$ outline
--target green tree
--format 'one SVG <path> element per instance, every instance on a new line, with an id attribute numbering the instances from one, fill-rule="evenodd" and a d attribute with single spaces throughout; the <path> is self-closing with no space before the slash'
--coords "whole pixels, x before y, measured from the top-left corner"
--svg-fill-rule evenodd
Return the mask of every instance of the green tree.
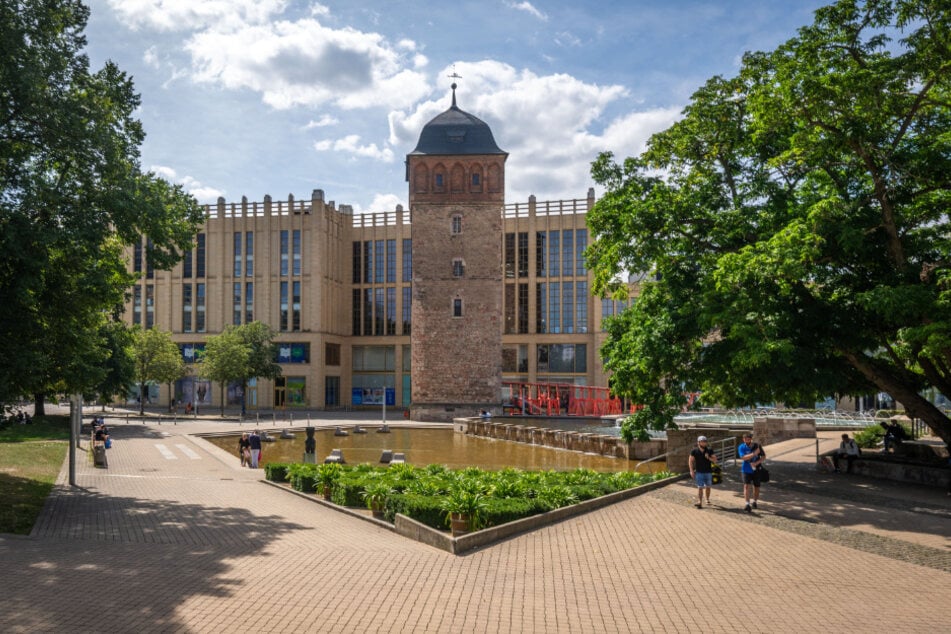
<path id="1" fill-rule="evenodd" d="M 951 15 L 945 3 L 928 0 L 843 0 L 817 11 L 814 22 L 773 52 L 746 54 L 737 78 L 714 77 L 695 93 L 680 122 L 653 137 L 644 155 L 617 163 L 606 153 L 593 164 L 594 179 L 608 190 L 588 218 L 595 241 L 587 252 L 598 293 L 624 293 L 618 281 L 629 272 L 649 273 L 630 312 L 608 324 L 609 338 L 602 350 L 615 390 L 647 405 L 657 426 L 668 424 L 687 391 L 702 391 L 704 400 L 734 406 L 776 401 L 799 402 L 826 396 L 886 391 L 947 442 L 951 442 L 951 420 L 918 393 L 929 385 L 951 395 L 951 263 L 947 212 L 951 196 Z"/>
<path id="2" fill-rule="evenodd" d="M 247 370 L 240 379 L 242 387 L 242 416 L 246 410 L 247 386 L 249 380 L 255 378 L 273 379 L 281 375 L 281 366 L 274 361 L 277 355 L 277 347 L 273 340 L 277 332 L 267 325 L 259 320 L 233 328 L 249 350 Z"/>
<path id="3" fill-rule="evenodd" d="M 88 392 L 102 378 L 96 370 L 110 353 L 98 333 L 107 315 L 123 302 L 123 295 L 134 280 L 126 271 L 123 248 L 148 236 L 150 261 L 158 268 L 169 268 L 190 245 L 203 220 L 201 207 L 180 188 L 141 170 L 138 151 L 145 134 L 132 113 L 141 105 L 130 79 L 111 62 L 93 73 L 83 51 L 89 10 L 78 0 L 0 0 L 0 298 L 0 336 L 6 348 L 0 358 L 0 401 L 56 389 Z"/>
<path id="4" fill-rule="evenodd" d="M 98 396 L 103 407 L 118 394 L 124 396 L 128 393 L 129 387 L 135 383 L 135 359 L 134 355 L 135 337 L 134 331 L 119 320 L 110 320 L 103 324 L 100 330 L 100 335 L 104 340 L 104 347 L 109 353 L 101 367 L 104 374 L 102 379 L 95 387 L 95 392 Z"/>
<path id="5" fill-rule="evenodd" d="M 185 364 L 182 358 L 178 345 L 173 341 L 169 332 L 152 328 L 134 330 L 133 356 L 135 361 L 135 379 L 139 386 L 140 414 L 144 414 L 144 406 L 147 399 L 147 382 L 154 381 L 160 383 L 171 383 L 185 375 Z"/>
<path id="6" fill-rule="evenodd" d="M 198 368 L 200 376 L 219 383 L 221 395 L 220 406 L 220 412 L 223 417 L 227 387 L 229 383 L 243 381 L 248 374 L 251 356 L 251 349 L 242 338 L 234 326 L 226 328 L 221 334 L 212 337 L 207 341 L 202 361 Z"/>

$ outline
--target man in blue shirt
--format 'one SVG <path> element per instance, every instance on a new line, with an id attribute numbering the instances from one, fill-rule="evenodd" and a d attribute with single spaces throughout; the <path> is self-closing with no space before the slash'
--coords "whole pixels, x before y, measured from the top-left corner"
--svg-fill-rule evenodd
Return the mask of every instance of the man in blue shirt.
<path id="1" fill-rule="evenodd" d="M 761 483 L 759 474 L 756 468 L 765 460 L 765 454 L 759 444 L 753 442 L 753 434 L 747 431 L 743 436 L 743 442 L 738 448 L 738 456 L 741 461 L 741 475 L 743 483 L 743 492 L 745 500 L 745 511 L 749 512 L 757 507 Z"/>
<path id="2" fill-rule="evenodd" d="M 255 429 L 249 437 L 250 450 L 251 456 L 251 468 L 258 468 L 261 455 L 262 446 L 261 439 L 258 430 Z"/>

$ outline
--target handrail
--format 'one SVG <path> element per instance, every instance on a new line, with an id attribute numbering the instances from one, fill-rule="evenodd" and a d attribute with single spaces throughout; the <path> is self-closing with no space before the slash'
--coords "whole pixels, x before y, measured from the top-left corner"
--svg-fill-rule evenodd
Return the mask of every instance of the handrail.
<path id="1" fill-rule="evenodd" d="M 708 446 L 712 448 L 716 454 L 718 463 L 722 465 L 729 462 L 735 466 L 736 460 L 736 438 L 731 436 L 720 439 L 715 439 L 709 440 Z M 636 471 L 642 466 L 664 458 L 666 464 L 666 458 L 671 455 L 686 452 L 682 449 L 678 449 L 670 452 L 666 452 L 657 456 L 638 462 L 633 469 Z M 652 468 L 650 473 L 653 474 Z"/>

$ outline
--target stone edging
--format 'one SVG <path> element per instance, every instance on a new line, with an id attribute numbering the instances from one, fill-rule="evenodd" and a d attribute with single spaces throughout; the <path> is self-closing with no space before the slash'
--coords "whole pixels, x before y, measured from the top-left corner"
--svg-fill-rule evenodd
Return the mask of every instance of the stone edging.
<path id="1" fill-rule="evenodd" d="M 299 492 L 284 484 L 265 480 L 261 482 L 361 520 L 369 522 L 400 535 L 456 555 L 460 555 L 480 547 L 489 545 L 515 535 L 533 530 L 653 491 L 687 478 L 688 474 L 680 474 L 669 478 L 613 493 L 579 503 L 455 537 L 401 514 L 396 515 L 394 524 L 368 516 L 360 512 L 328 502 L 313 494 Z"/>

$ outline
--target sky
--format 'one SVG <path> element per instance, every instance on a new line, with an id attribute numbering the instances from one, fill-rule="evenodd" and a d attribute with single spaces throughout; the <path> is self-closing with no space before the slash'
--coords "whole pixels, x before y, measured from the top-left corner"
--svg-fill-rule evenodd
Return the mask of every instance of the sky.
<path id="1" fill-rule="evenodd" d="M 148 135 L 141 149 L 142 167 L 184 187 L 202 203 L 248 200 L 309 198 L 313 189 L 324 189 L 325 199 L 353 206 L 355 213 L 389 211 L 407 203 L 404 158 L 414 149 L 422 126 L 451 105 L 450 75 L 457 75 L 457 106 L 489 124 L 498 145 L 506 152 L 506 202 L 525 202 L 533 193 L 539 201 L 584 198 L 591 186 L 590 164 L 602 150 L 621 158 L 640 154 L 650 136 L 674 123 L 695 90 L 713 75 L 735 76 L 744 52 L 773 49 L 813 20 L 813 10 L 829 2 L 818 0 L 533 0 L 490 0 L 446 2 L 352 0 L 313 2 L 293 0 L 86 0 L 92 14 L 86 30 L 88 54 L 93 70 L 111 60 L 132 77 L 142 105 L 137 113 Z"/>

